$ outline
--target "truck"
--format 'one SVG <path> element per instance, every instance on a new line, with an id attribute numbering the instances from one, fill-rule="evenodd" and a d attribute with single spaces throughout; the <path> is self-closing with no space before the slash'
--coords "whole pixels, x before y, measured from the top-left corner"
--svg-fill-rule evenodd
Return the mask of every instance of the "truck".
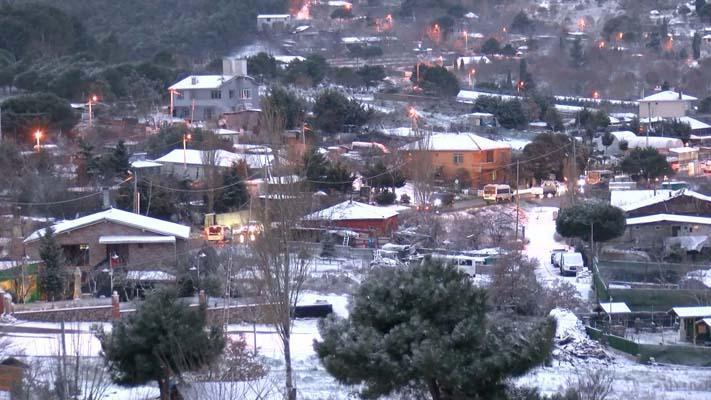
<path id="1" fill-rule="evenodd" d="M 501 184 L 489 184 L 484 186 L 483 193 L 483 199 L 488 203 L 495 203 L 507 201 L 512 201 L 512 191 L 509 185 Z"/>
<path id="2" fill-rule="evenodd" d="M 564 275 L 571 274 L 574 276 L 578 273 L 576 272 L 583 270 L 584 266 L 584 262 L 581 253 L 577 252 L 566 252 L 558 254 L 557 259 L 559 262 L 560 275 Z"/>

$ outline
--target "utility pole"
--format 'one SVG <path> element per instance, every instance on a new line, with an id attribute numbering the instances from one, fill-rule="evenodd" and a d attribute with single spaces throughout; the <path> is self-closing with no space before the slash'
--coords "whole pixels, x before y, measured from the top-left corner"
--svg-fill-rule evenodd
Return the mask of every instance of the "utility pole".
<path id="1" fill-rule="evenodd" d="M 649 147 L 649 133 L 651 129 L 652 120 L 651 111 L 651 102 L 647 102 L 648 106 L 648 125 L 646 131 L 646 141 L 645 146 L 648 147 Z"/>
<path id="2" fill-rule="evenodd" d="M 515 235 L 515 240 L 518 241 L 519 229 L 520 197 L 520 193 L 519 170 L 519 160 L 517 160 L 516 165 L 516 212 Z"/>
<path id="3" fill-rule="evenodd" d="M 574 135 L 572 138 L 572 166 L 571 164 L 572 172 L 571 182 L 572 192 L 572 204 L 575 204 L 575 200 L 577 188 L 577 178 L 578 180 L 577 171 L 576 146 L 576 138 Z"/>
<path id="4" fill-rule="evenodd" d="M 134 213 L 139 214 L 140 214 L 140 195 L 138 191 L 138 178 L 137 169 L 133 169 L 133 178 L 134 182 L 133 187 L 133 202 Z"/>
<path id="5" fill-rule="evenodd" d="M 0 142 L 4 141 L 3 140 L 2 125 L 2 109 L 0 104 Z"/>

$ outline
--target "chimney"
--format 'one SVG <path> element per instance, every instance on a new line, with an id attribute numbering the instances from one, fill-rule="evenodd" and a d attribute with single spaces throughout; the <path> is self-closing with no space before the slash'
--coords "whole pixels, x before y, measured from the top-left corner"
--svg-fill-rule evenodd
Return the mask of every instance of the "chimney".
<path id="1" fill-rule="evenodd" d="M 120 318 L 120 310 L 119 297 L 118 292 L 114 291 L 111 297 L 112 302 L 111 303 L 111 314 L 112 320 L 119 320 Z"/>
<path id="2" fill-rule="evenodd" d="M 682 100 L 682 92 L 680 89 L 678 92 L 678 99 L 681 100 Z"/>
<path id="3" fill-rule="evenodd" d="M 198 83 L 198 77 L 196 76 L 192 76 L 191 79 L 191 85 L 197 85 Z"/>
<path id="4" fill-rule="evenodd" d="M 107 188 L 102 188 L 102 209 L 106 210 L 112 208 L 110 193 L 109 189 Z"/>
<path id="5" fill-rule="evenodd" d="M 223 75 L 230 76 L 247 76 L 247 60 L 238 58 L 228 58 L 223 58 Z"/>

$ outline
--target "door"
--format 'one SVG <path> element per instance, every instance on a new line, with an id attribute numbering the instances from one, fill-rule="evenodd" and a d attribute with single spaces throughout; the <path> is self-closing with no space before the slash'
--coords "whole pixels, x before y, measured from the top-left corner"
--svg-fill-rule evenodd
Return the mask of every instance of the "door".
<path id="1" fill-rule="evenodd" d="M 675 237 L 679 236 L 679 232 L 681 228 L 680 226 L 672 226 L 672 237 Z"/>

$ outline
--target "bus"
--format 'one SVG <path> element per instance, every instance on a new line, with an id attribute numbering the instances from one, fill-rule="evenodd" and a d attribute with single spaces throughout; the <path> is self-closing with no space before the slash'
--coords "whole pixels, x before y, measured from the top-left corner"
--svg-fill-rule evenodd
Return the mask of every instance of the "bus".
<path id="1" fill-rule="evenodd" d="M 483 198 L 486 202 L 490 203 L 494 203 L 508 201 L 512 201 L 512 191 L 509 185 L 503 184 L 489 184 L 484 186 L 483 193 Z"/>

